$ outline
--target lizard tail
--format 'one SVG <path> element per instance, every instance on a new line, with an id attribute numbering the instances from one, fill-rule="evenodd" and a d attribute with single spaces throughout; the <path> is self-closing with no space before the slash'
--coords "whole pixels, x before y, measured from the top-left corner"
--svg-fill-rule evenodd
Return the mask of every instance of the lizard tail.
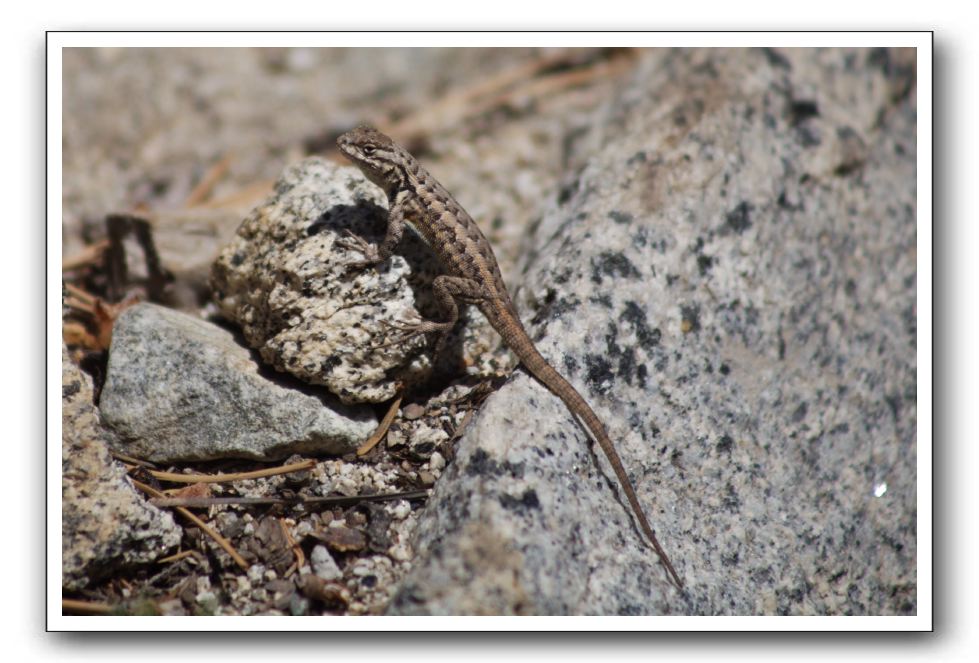
<path id="1" fill-rule="evenodd" d="M 516 339 L 510 344 L 528 371 L 563 401 L 572 414 L 579 416 L 597 441 L 608 459 L 642 530 L 678 587 L 682 589 L 683 583 L 667 555 L 658 541 L 645 515 L 619 456 L 601 421 L 577 390 L 543 358 L 527 334 L 522 332 L 523 339 Z"/>

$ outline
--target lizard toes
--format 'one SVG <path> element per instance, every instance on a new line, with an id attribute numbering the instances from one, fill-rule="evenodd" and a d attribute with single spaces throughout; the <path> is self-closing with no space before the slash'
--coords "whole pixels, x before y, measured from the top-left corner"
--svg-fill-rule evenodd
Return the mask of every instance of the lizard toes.
<path id="1" fill-rule="evenodd" d="M 351 232 L 349 229 L 344 229 L 344 236 L 336 240 L 335 245 L 346 250 L 360 253 L 364 255 L 364 259 L 350 262 L 345 265 L 349 268 L 359 268 L 371 266 L 378 263 L 380 261 L 377 249 L 372 245 L 360 237 Z"/>
<path id="2" fill-rule="evenodd" d="M 425 333 L 425 321 L 419 318 L 409 321 L 398 321 L 380 320 L 379 325 L 385 330 L 385 341 L 382 343 L 376 343 L 371 346 L 374 349 L 381 349 L 404 344 L 416 337 Z"/>

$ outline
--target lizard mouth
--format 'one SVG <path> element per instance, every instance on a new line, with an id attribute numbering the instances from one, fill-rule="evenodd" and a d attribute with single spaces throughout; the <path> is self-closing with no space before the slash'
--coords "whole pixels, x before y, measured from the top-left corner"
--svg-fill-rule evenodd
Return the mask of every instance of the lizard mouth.
<path id="1" fill-rule="evenodd" d="M 337 145 L 341 152 L 348 156 L 354 156 L 354 141 L 351 135 L 352 132 L 348 132 L 341 134 L 337 139 Z"/>

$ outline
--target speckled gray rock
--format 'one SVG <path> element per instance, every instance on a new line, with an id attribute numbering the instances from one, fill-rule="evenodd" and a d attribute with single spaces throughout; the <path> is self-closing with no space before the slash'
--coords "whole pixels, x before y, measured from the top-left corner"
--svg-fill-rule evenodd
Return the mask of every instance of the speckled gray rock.
<path id="1" fill-rule="evenodd" d="M 351 451 L 371 433 L 377 422 L 372 410 L 346 406 L 326 394 L 315 394 L 316 390 L 279 375 L 266 375 L 251 353 L 236 341 L 232 333 L 206 321 L 152 304 L 141 304 L 126 310 L 115 323 L 106 381 L 99 403 L 103 418 L 118 436 L 114 444 L 126 454 L 161 462 L 237 457 L 265 460 L 280 459 L 292 454 L 343 454 Z"/>
<path id="2" fill-rule="evenodd" d="M 547 211 L 536 231 L 536 252 L 518 303 L 544 354 L 580 389 L 606 423 L 656 532 L 687 585 L 684 595 L 675 590 L 634 527 L 603 456 L 599 473 L 585 435 L 556 398 L 521 372 L 489 399 L 464 437 L 420 520 L 415 549 L 421 552 L 390 608 L 392 613 L 595 614 L 914 614 L 916 607 L 915 55 L 904 50 L 652 51 L 644 57 L 632 80 L 577 145 L 595 152 L 565 194 L 566 202 Z"/>
<path id="3" fill-rule="evenodd" d="M 381 348 L 391 331 L 387 327 L 431 312 L 431 278 L 438 273 L 430 252 L 416 235 L 407 232 L 397 254 L 377 269 L 351 269 L 346 265 L 364 257 L 339 243 L 347 229 L 375 244 L 382 240 L 386 223 L 386 198 L 381 190 L 367 181 L 356 168 L 342 168 L 316 157 L 288 168 L 276 184 L 275 194 L 244 221 L 235 240 L 222 252 L 213 269 L 212 283 L 221 313 L 240 325 L 249 344 L 271 365 L 306 382 L 322 385 L 346 402 L 381 402 L 392 398 L 401 384 L 412 385 L 429 377 L 432 358 L 423 351 L 427 339 L 418 336 L 410 342 Z M 416 288 L 420 299 L 416 309 Z"/>
<path id="4" fill-rule="evenodd" d="M 105 440 L 110 436 L 101 425 L 94 405 L 91 380 L 73 364 L 63 345 L 62 354 L 63 395 L 62 416 L 62 585 L 65 590 L 77 591 L 121 568 L 153 562 L 180 543 L 181 531 L 169 513 L 148 504 L 132 485 L 123 467 L 111 460 Z"/>

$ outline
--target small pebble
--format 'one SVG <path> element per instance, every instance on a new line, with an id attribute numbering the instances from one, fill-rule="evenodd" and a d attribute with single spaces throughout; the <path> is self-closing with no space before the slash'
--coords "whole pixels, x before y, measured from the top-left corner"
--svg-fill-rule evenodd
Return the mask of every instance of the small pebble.
<path id="1" fill-rule="evenodd" d="M 249 569 L 247 573 L 249 579 L 253 585 L 262 583 L 264 574 L 267 568 L 262 564 L 254 564 Z"/>
<path id="2" fill-rule="evenodd" d="M 404 543 L 398 543 L 390 548 L 387 552 L 390 557 L 396 561 L 403 562 L 409 559 L 411 555 L 410 552 L 410 548 Z"/>
<path id="3" fill-rule="evenodd" d="M 218 601 L 216 596 L 212 591 L 208 590 L 197 594 L 196 599 L 197 604 L 201 606 L 205 611 L 212 612 L 216 610 L 218 606 Z"/>
<path id="4" fill-rule="evenodd" d="M 332 550 L 338 552 L 353 552 L 363 550 L 366 546 L 366 540 L 364 534 L 359 530 L 341 526 L 336 527 L 327 527 L 317 536 Z"/>
<path id="5" fill-rule="evenodd" d="M 291 595 L 290 600 L 289 611 L 291 615 L 296 616 L 307 615 L 309 612 L 309 608 L 310 604 L 309 600 L 297 593 Z"/>
<path id="6" fill-rule="evenodd" d="M 444 468 L 446 464 L 445 458 L 437 451 L 432 453 L 432 454 L 429 460 L 429 465 L 430 469 L 435 470 L 440 470 Z"/>
<path id="7" fill-rule="evenodd" d="M 325 580 L 334 580 L 341 577 L 342 573 L 332 556 L 324 545 L 316 545 L 312 551 L 310 559 L 313 570 L 316 575 Z"/>
<path id="8" fill-rule="evenodd" d="M 402 411 L 403 417 L 408 420 L 415 420 L 420 418 L 424 415 L 426 410 L 424 406 L 416 403 L 412 403 L 405 406 Z"/>
<path id="9" fill-rule="evenodd" d="M 390 511 L 396 520 L 403 520 L 411 513 L 411 507 L 409 502 L 405 500 L 400 500 L 390 507 Z"/>
<path id="10" fill-rule="evenodd" d="M 392 448 L 404 445 L 406 440 L 405 435 L 400 429 L 396 429 L 392 427 L 388 432 L 386 442 L 386 447 Z"/>

